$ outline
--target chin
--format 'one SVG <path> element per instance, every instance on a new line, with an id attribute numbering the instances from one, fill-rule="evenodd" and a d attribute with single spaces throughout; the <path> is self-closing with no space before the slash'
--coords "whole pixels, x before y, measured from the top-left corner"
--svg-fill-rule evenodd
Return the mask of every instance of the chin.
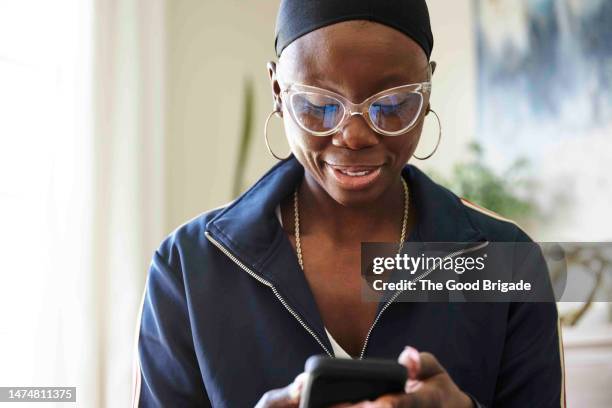
<path id="1" fill-rule="evenodd" d="M 349 207 L 361 207 L 374 205 L 382 194 L 385 189 L 386 184 L 383 180 L 379 180 L 378 183 L 371 185 L 366 188 L 356 189 L 346 189 L 339 186 L 337 184 L 334 180 L 327 180 L 326 187 L 327 192 L 335 201 L 344 206 Z"/>

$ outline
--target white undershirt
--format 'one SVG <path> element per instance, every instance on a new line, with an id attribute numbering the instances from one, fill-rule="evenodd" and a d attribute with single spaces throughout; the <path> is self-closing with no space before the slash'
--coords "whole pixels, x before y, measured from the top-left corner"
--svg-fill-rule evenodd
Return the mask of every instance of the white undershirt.
<path id="1" fill-rule="evenodd" d="M 352 358 L 339 344 L 333 337 L 329 331 L 325 327 L 325 331 L 331 344 L 333 352 L 335 357 L 340 358 Z M 282 218 L 280 209 L 280 205 L 276 205 L 275 212 L 281 226 L 282 226 Z"/>

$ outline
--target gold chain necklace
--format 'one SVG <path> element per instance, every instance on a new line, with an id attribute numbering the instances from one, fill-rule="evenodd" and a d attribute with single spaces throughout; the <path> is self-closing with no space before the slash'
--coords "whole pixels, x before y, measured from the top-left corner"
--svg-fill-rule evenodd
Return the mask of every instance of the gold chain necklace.
<path id="1" fill-rule="evenodd" d="M 303 258 L 301 246 L 300 233 L 299 205 L 298 196 L 298 187 L 294 192 L 294 231 L 297 255 L 299 264 L 302 270 L 304 270 Z M 402 250 L 406 236 L 406 231 L 409 209 L 409 192 L 407 184 L 402 176 L 400 176 L 404 193 L 404 209 L 402 222 L 402 226 L 399 245 L 398 252 Z"/>

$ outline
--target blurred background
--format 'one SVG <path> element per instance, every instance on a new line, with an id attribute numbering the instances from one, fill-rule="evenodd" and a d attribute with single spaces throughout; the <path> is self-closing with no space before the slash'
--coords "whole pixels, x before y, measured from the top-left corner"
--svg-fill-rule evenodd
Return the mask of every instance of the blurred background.
<path id="1" fill-rule="evenodd" d="M 263 144 L 262 127 L 273 106 L 265 63 L 275 59 L 273 44 L 277 0 L 242 1 L 238 0 L 0 0 L 0 288 L 0 386 L 77 386 L 77 406 L 117 407 L 130 404 L 136 321 L 149 262 L 156 247 L 175 228 L 204 211 L 225 204 L 259 178 L 273 163 Z M 612 179 L 612 2 L 608 0 L 428 0 L 435 40 L 433 59 L 439 64 L 433 79 L 432 106 L 442 118 L 443 138 L 438 152 L 428 161 L 415 163 L 441 183 L 477 203 L 518 221 L 534 239 L 542 241 L 611 241 Z M 604 407 L 612 405 L 612 312 L 607 302 L 558 305 L 563 315 L 568 406 Z M 435 143 L 437 128 L 433 119 L 427 119 L 419 152 L 426 154 Z M 270 137 L 274 150 L 281 154 L 289 150 L 279 123 L 272 123 Z M 611 292 L 611 271 L 606 263 L 606 273 L 593 281 L 593 291 Z"/>

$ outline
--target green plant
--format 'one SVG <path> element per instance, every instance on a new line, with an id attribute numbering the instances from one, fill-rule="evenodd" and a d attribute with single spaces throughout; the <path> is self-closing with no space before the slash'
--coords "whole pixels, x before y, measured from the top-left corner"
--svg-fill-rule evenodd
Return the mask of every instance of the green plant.
<path id="1" fill-rule="evenodd" d="M 529 220 L 538 214 L 538 208 L 536 203 L 528 197 L 530 192 L 534 187 L 534 183 L 529 174 L 529 161 L 524 158 L 519 158 L 506 169 L 500 172 L 496 171 L 485 162 L 483 149 L 476 141 L 468 145 L 471 158 L 466 161 L 455 164 L 451 176 L 447 179 L 434 172 L 428 171 L 436 181 L 445 186 L 458 195 L 499 214 L 505 217 L 520 220 Z"/>
<path id="2" fill-rule="evenodd" d="M 242 119 L 241 128 L 239 138 L 238 156 L 235 163 L 233 183 L 232 193 L 233 197 L 239 196 L 243 188 L 245 171 L 251 145 L 254 111 L 255 107 L 253 82 L 250 76 L 244 80 L 243 86 Z"/>

